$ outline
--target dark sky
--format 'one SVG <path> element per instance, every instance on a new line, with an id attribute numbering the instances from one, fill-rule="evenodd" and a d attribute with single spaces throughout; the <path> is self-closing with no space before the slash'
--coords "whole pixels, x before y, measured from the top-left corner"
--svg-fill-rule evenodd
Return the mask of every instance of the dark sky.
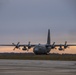
<path id="1" fill-rule="evenodd" d="M 67 40 L 70 43 L 75 43 L 76 41 L 76 0 L 0 0 L 0 43 L 10 43 L 15 42 L 15 43 L 19 41 L 22 43 L 28 43 L 26 42 L 31 41 L 33 43 L 46 43 L 47 34 L 47 30 L 49 29 L 51 30 L 51 34 L 52 42 L 54 41 L 58 43 L 65 43 L 63 42 Z"/>

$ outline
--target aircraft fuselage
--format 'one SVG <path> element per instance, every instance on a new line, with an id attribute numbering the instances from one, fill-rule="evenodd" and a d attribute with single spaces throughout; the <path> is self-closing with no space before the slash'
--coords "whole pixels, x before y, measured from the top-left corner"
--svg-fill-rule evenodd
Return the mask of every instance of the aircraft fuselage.
<path id="1" fill-rule="evenodd" d="M 50 52 L 51 48 L 46 48 L 46 46 L 44 45 L 37 45 L 33 48 L 33 52 L 36 54 L 48 54 Z"/>

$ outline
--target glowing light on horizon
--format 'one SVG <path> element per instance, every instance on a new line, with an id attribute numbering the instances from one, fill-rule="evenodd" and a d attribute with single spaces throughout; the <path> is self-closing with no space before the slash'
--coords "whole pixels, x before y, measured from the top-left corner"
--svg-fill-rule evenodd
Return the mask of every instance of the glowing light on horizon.
<path id="1" fill-rule="evenodd" d="M 14 47 L 0 47 L 0 53 L 24 53 L 33 52 L 33 49 L 30 49 L 28 52 L 27 50 L 25 51 L 21 50 L 22 48 L 19 50 L 20 49 L 13 50 Z M 72 54 L 76 54 L 76 47 L 72 47 L 68 48 L 63 51 L 59 51 L 58 49 L 56 50 L 57 49 L 53 49 L 49 52 L 52 53 L 56 53 L 65 54 L 65 53 Z"/>

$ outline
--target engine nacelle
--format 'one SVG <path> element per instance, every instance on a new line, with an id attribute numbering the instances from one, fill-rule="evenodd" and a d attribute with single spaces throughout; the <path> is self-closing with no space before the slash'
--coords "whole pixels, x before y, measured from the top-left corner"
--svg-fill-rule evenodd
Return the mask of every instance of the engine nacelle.
<path id="1" fill-rule="evenodd" d="M 67 41 L 65 41 L 64 48 L 64 49 L 68 48 Z"/>
<path id="2" fill-rule="evenodd" d="M 26 52 L 27 49 L 25 45 L 22 49 L 23 50 L 25 50 Z"/>
<path id="3" fill-rule="evenodd" d="M 28 45 L 28 49 L 31 49 L 31 45 L 29 40 Z"/>
<path id="4" fill-rule="evenodd" d="M 28 49 L 31 49 L 31 46 L 28 46 Z"/>
<path id="5" fill-rule="evenodd" d="M 52 44 L 51 49 L 54 49 L 55 47 L 55 45 L 53 45 Z"/>
<path id="6" fill-rule="evenodd" d="M 65 49 L 62 48 L 57 48 L 61 51 Z"/>
<path id="7" fill-rule="evenodd" d="M 66 45 L 64 45 L 64 49 L 65 49 L 69 46 Z"/>
<path id="8" fill-rule="evenodd" d="M 64 50 L 62 47 L 61 43 L 59 48 L 57 48 L 61 51 Z"/>

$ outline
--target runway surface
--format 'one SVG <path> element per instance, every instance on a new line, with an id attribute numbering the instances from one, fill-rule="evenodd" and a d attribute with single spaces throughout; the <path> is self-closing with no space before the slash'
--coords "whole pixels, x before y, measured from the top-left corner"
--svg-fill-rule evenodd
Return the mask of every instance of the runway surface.
<path id="1" fill-rule="evenodd" d="M 0 75 L 76 75 L 76 61 L 58 61 L 44 60 L 2 60 L 1 58 L 0 63 Z"/>

